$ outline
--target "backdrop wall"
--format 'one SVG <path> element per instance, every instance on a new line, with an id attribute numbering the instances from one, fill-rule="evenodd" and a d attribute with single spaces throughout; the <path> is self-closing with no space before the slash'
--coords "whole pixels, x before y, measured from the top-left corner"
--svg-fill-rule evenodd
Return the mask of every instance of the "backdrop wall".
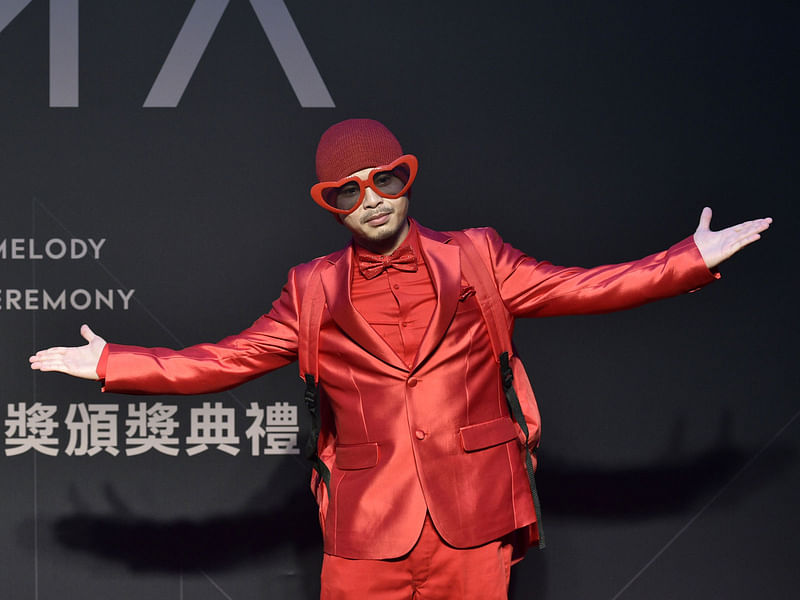
<path id="1" fill-rule="evenodd" d="M 795 259 L 797 253 L 798 7 L 780 2 L 567 3 L 397 2 L 6 0 L 0 3 L 0 145 L 3 208 L 0 229 L 0 405 L 5 449 L 0 455 L 0 598 L 220 599 L 317 597 L 321 546 L 306 462 L 297 454 L 308 429 L 296 367 L 289 367 L 224 394 L 187 398 L 102 395 L 98 384 L 28 371 L 27 357 L 35 348 L 82 343 L 77 330 L 84 321 L 112 342 L 176 347 L 218 339 L 242 329 L 271 307 L 291 266 L 342 247 L 349 236 L 309 198 L 316 141 L 327 126 L 346 117 L 373 117 L 386 123 L 421 161 L 411 211 L 427 227 L 446 229 L 491 225 L 510 243 L 541 259 L 586 266 L 632 259 L 664 248 L 693 232 L 702 206 L 714 207 L 713 228 L 764 215 L 776 218 L 765 239 L 722 267 L 722 279 L 700 292 L 613 315 L 518 322 L 516 339 L 537 389 L 544 425 L 538 477 L 549 547 L 532 553 L 514 572 L 511 598 L 558 599 L 791 598 L 797 585 L 800 486 Z M 148 430 L 163 438 L 157 448 L 146 445 Z"/>

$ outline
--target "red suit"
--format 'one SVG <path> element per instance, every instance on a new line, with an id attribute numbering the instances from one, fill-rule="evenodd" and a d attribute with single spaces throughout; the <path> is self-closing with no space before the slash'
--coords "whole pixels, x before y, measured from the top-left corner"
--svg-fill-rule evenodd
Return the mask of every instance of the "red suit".
<path id="1" fill-rule="evenodd" d="M 352 558 L 390 558 L 406 554 L 416 541 L 428 511 L 443 540 L 456 547 L 477 546 L 534 522 L 535 515 L 516 427 L 511 420 L 486 329 L 475 296 L 461 274 L 460 250 L 448 234 L 418 227 L 421 250 L 437 295 L 437 307 L 411 366 L 407 365 L 353 308 L 350 297 L 352 251 L 350 247 L 291 269 L 287 284 L 269 312 L 244 331 L 214 344 L 200 344 L 180 351 L 109 345 L 105 391 L 187 394 L 224 390 L 297 359 L 300 305 L 313 263 L 324 261 L 321 277 L 327 304 L 320 329 L 319 370 L 324 415 L 319 454 L 331 469 L 331 490 L 317 490 L 326 553 Z M 714 280 L 690 237 L 669 249 L 633 262 L 587 269 L 559 267 L 535 260 L 504 243 L 493 229 L 466 230 L 498 285 L 512 329 L 514 318 L 608 312 L 689 291 Z"/>

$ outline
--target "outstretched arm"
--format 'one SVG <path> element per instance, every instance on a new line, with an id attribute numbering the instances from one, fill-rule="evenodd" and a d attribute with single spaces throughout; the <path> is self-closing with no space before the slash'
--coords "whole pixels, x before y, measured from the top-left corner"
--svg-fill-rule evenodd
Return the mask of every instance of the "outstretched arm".
<path id="1" fill-rule="evenodd" d="M 744 222 L 719 231 L 710 231 L 710 224 L 712 212 L 711 207 L 706 207 L 702 210 L 698 227 L 694 234 L 694 241 L 704 260 L 707 267 L 712 269 L 747 245 L 760 239 L 760 233 L 768 228 L 772 221 L 770 217 Z"/>
<path id="2" fill-rule="evenodd" d="M 98 336 L 87 325 L 83 324 L 80 329 L 81 336 L 89 343 L 82 346 L 70 347 L 53 347 L 45 350 L 41 350 L 29 358 L 32 369 L 43 371 L 55 371 L 86 379 L 97 380 L 96 367 L 106 343 L 104 339 Z"/>
<path id="3" fill-rule="evenodd" d="M 538 261 L 506 244 L 493 230 L 468 230 L 478 245 L 487 245 L 488 264 L 493 270 L 506 308 L 514 317 L 538 317 L 577 314 L 595 314 L 632 308 L 648 302 L 673 296 L 699 288 L 714 280 L 719 275 L 709 271 L 746 245 L 756 241 L 772 222 L 771 218 L 753 220 L 716 232 L 710 230 L 711 209 L 705 208 L 696 232 L 668 249 L 634 261 L 589 268 L 556 266 L 546 261 Z"/>
<path id="4" fill-rule="evenodd" d="M 93 380 L 99 379 L 96 370 L 100 359 L 107 353 L 107 362 L 101 372 L 104 382 L 103 391 L 122 393 L 167 394 L 192 394 L 216 392 L 230 388 L 288 364 L 297 359 L 298 343 L 298 300 L 301 296 L 298 291 L 298 280 L 308 276 L 308 265 L 292 269 L 280 297 L 269 312 L 261 316 L 249 327 L 235 335 L 229 336 L 215 343 L 200 343 L 178 350 L 166 348 L 149 348 L 108 343 L 98 337 L 85 325 L 81 327 L 81 333 L 88 343 L 79 347 L 56 347 L 40 351 L 30 358 L 31 368 L 43 371 L 56 371 Z"/>

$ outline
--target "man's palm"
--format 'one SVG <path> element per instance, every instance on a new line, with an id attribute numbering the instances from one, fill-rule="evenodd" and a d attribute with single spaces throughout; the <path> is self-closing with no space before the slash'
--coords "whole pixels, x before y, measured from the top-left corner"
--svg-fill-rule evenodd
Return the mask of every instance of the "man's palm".
<path id="1" fill-rule="evenodd" d="M 710 224 L 712 213 L 710 207 L 705 207 L 701 213 L 698 227 L 694 234 L 694 240 L 708 268 L 714 268 L 744 247 L 760 238 L 760 233 L 768 228 L 772 221 L 770 217 L 744 222 L 719 231 L 711 231 Z"/>
<path id="2" fill-rule="evenodd" d="M 74 376 L 94 380 L 98 379 L 96 371 L 98 361 L 106 344 L 105 340 L 95 334 L 85 323 L 80 330 L 81 336 L 89 342 L 83 346 L 71 347 L 53 347 L 45 350 L 41 350 L 29 358 L 32 370 L 53 371 L 62 372 Z"/>

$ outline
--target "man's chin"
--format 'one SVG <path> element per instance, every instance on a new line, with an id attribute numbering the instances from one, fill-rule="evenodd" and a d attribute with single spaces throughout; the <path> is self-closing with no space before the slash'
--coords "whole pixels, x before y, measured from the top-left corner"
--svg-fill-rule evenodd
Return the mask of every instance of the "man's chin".
<path id="1" fill-rule="evenodd" d="M 364 232 L 364 238 L 373 241 L 380 241 L 388 239 L 396 235 L 396 231 L 389 228 L 383 227 L 378 227 Z"/>
<path id="2" fill-rule="evenodd" d="M 361 245 L 372 249 L 374 252 L 383 253 L 388 250 L 382 246 L 396 246 L 401 240 L 398 238 L 405 237 L 404 221 L 397 223 L 391 218 L 388 222 L 379 226 L 363 228 L 359 231 L 359 235 L 356 241 L 360 241 Z"/>

